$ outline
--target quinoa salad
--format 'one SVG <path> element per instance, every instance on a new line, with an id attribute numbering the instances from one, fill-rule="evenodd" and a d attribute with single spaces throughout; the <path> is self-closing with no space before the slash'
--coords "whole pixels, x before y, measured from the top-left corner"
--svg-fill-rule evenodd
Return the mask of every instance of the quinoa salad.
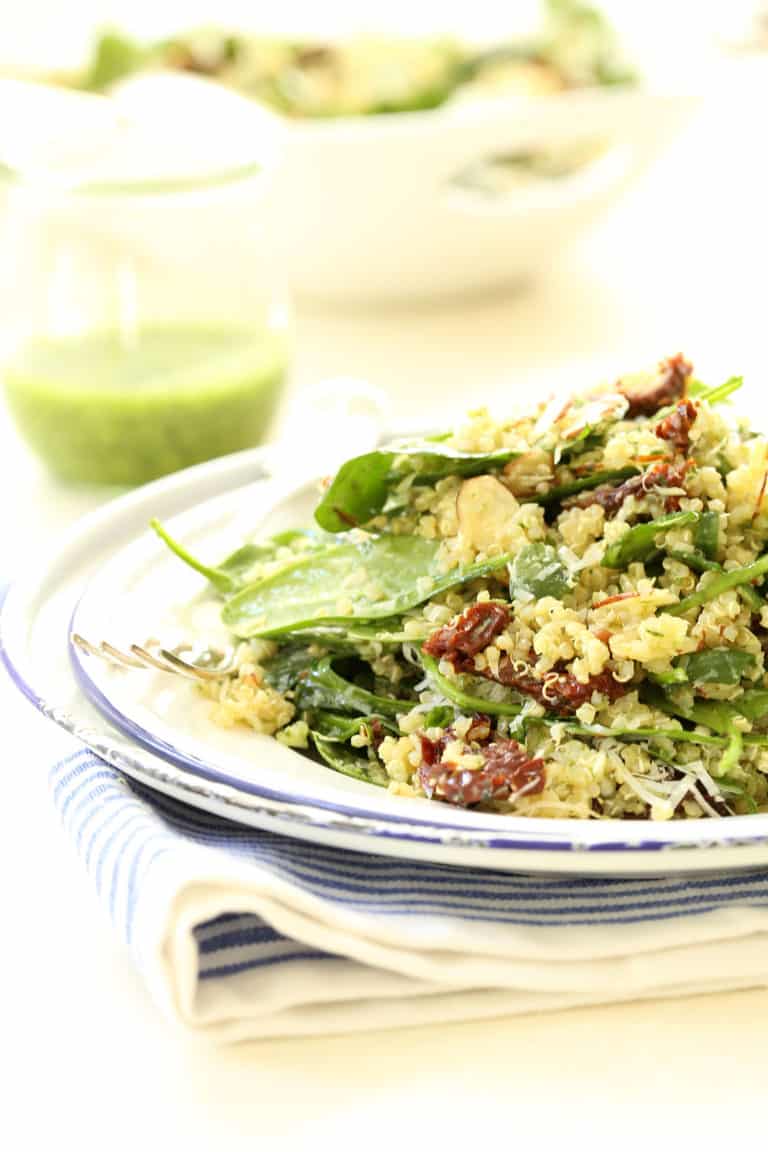
<path id="1" fill-rule="evenodd" d="M 246 544 L 215 567 L 192 556 L 155 521 L 154 528 L 179 557 L 202 573 L 222 599 L 222 619 L 236 646 L 236 673 L 204 686 L 216 724 L 248 725 L 330 768 L 401 796 L 530 817 L 657 820 L 718 817 L 768 810 L 768 583 L 768 439 L 752 431 L 730 403 L 740 378 L 710 387 L 697 380 L 686 358 L 676 354 L 650 372 L 634 374 L 570 398 L 556 397 L 515 418 L 500 422 L 479 408 L 458 431 L 400 441 L 347 461 L 321 490 L 313 527 Z"/>

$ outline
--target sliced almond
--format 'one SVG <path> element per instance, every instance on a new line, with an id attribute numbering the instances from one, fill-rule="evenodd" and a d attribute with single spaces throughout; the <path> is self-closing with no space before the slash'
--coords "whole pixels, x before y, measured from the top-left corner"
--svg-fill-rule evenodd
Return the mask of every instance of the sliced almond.
<path id="1" fill-rule="evenodd" d="M 480 476 L 463 481 L 457 496 L 456 507 L 460 530 L 464 540 L 478 551 L 486 551 L 503 537 L 508 524 L 519 508 L 518 501 L 498 479 L 492 476 Z"/>

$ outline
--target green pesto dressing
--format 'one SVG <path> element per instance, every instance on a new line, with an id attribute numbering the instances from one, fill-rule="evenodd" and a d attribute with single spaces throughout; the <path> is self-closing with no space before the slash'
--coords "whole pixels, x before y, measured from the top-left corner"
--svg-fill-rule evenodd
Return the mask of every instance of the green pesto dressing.
<path id="1" fill-rule="evenodd" d="M 287 353 L 285 336 L 258 330 L 190 327 L 144 329 L 130 342 L 113 332 L 91 333 L 81 337 L 32 341 L 3 368 L 7 402 L 25 439 L 60 477 L 74 481 L 123 485 L 141 484 L 166 473 L 257 444 L 268 432 L 286 375 Z"/>

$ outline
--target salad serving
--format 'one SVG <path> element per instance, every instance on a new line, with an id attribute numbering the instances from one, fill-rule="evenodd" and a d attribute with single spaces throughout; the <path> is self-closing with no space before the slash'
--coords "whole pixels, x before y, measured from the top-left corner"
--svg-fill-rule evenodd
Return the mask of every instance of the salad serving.
<path id="1" fill-rule="evenodd" d="M 153 527 L 178 556 L 202 574 L 222 601 L 222 620 L 236 642 L 236 673 L 200 689 L 213 699 L 213 719 L 221 725 L 245 724 L 342 773 L 401 795 L 525 816 L 655 820 L 719 817 L 768 809 L 768 583 L 768 441 L 733 414 L 729 401 L 741 379 L 708 388 L 695 378 L 689 361 L 676 354 L 652 372 L 633 374 L 569 399 L 555 396 L 521 417 L 499 422 L 481 408 L 458 431 L 391 444 L 347 461 L 324 486 L 312 527 L 245 544 L 218 565 L 194 557 L 156 521 Z"/>
<path id="2" fill-rule="evenodd" d="M 480 49 L 448 38 L 416 39 L 371 37 L 337 41 L 271 39 L 219 28 L 204 28 L 145 45 L 117 31 L 104 32 L 96 42 L 88 65 L 81 72 L 62 78 L 67 83 L 93 91 L 103 91 L 124 78 L 145 70 L 172 69 L 207 76 L 292 118 L 318 118 L 427 110 L 440 106 L 457 94 L 496 91 L 542 95 L 573 87 L 630 83 L 635 77 L 622 60 L 612 29 L 598 10 L 577 0 L 546 0 L 543 26 L 536 38 L 497 44 Z"/>

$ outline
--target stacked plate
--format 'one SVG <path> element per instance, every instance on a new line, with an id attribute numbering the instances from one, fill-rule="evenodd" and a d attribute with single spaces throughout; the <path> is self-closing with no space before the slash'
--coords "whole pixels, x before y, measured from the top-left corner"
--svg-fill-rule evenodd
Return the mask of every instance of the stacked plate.
<path id="1" fill-rule="evenodd" d="M 2 610 L 0 653 L 15 684 L 42 713 L 133 779 L 183 801 L 241 823 L 339 847 L 432 862 L 507 870 L 621 875 L 666 873 L 764 865 L 768 860 L 768 815 L 681 822 L 542 820 L 455 809 L 423 799 L 407 799 L 337 773 L 246 727 L 223 729 L 210 720 L 210 708 L 188 680 L 158 670 L 122 668 L 80 652 L 70 639 L 74 631 L 97 643 L 105 639 L 123 650 L 156 636 L 169 648 L 182 638 L 209 645 L 222 639 L 217 604 L 208 594 L 204 578 L 180 566 L 147 526 L 157 516 L 198 555 L 221 556 L 251 533 L 271 533 L 308 523 L 316 490 L 313 484 L 298 485 L 273 465 L 277 455 L 261 448 L 175 474 L 118 499 L 79 523 L 52 552 L 30 564 L 10 590 Z"/>

